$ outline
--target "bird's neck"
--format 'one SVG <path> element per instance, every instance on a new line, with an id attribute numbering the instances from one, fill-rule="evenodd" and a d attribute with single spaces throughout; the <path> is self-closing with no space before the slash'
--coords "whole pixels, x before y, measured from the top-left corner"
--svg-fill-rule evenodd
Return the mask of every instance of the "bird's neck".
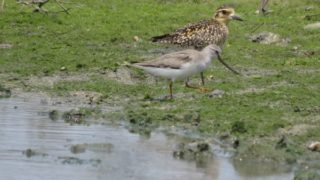
<path id="1" fill-rule="evenodd" d="M 212 18 L 219 23 L 224 26 L 227 26 L 230 20 L 225 18 L 217 17 Z"/>
<path id="2" fill-rule="evenodd" d="M 215 56 L 215 52 L 212 51 L 208 45 L 207 47 L 205 47 L 202 51 L 203 56 L 205 57 L 206 61 L 211 61 L 214 56 Z"/>

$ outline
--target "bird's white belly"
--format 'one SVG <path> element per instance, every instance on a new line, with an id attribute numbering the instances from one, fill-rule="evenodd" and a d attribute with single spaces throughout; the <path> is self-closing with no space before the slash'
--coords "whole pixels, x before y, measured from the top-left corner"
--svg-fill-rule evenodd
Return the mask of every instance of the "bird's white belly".
<path id="1" fill-rule="evenodd" d="M 173 81 L 176 80 L 184 79 L 198 72 L 202 72 L 201 71 L 197 65 L 191 64 L 188 63 L 188 64 L 183 65 L 180 69 L 164 68 L 146 67 L 143 68 L 145 71 L 155 76 L 157 76 L 173 80 Z"/>

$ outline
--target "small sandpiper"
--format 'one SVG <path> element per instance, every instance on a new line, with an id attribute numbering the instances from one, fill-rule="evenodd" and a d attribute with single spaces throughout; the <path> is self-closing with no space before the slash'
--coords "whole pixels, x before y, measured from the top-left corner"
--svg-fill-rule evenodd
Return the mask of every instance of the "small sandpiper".
<path id="1" fill-rule="evenodd" d="M 132 64 L 134 67 L 142 69 L 147 72 L 155 76 L 161 77 L 169 80 L 169 85 L 170 99 L 173 99 L 172 87 L 173 83 L 177 80 L 185 79 L 196 73 L 203 72 L 211 63 L 212 59 L 218 58 L 218 60 L 233 72 L 238 74 L 238 72 L 234 70 L 229 66 L 221 59 L 220 55 L 222 51 L 220 47 L 214 44 L 212 44 L 207 46 L 200 51 L 192 49 L 185 50 L 171 53 L 167 54 L 153 60 Z"/>

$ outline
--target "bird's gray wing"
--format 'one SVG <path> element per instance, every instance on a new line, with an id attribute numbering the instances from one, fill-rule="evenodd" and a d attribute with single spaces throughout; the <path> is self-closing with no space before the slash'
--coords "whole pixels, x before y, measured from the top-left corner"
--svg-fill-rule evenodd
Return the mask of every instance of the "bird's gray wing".
<path id="1" fill-rule="evenodd" d="M 167 68 L 175 69 L 179 69 L 181 68 L 183 64 L 190 62 L 195 58 L 197 51 L 189 50 L 191 51 L 183 51 L 167 54 L 153 60 L 152 60 L 134 64 L 136 65 L 146 67 Z"/>

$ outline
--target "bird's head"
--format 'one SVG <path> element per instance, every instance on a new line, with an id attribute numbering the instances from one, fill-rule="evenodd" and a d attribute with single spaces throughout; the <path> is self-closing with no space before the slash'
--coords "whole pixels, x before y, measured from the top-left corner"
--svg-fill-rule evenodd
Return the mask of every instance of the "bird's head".
<path id="1" fill-rule="evenodd" d="M 212 45 L 208 45 L 207 48 L 211 51 L 209 52 L 216 55 L 217 54 L 221 54 L 222 50 L 219 46 L 215 44 L 210 44 Z"/>
<path id="2" fill-rule="evenodd" d="M 234 8 L 230 6 L 222 6 L 218 8 L 214 16 L 214 20 L 215 19 L 220 22 L 223 23 L 227 24 L 230 20 L 234 20 L 243 21 L 243 20 L 240 16 L 236 14 Z"/>
<path id="3" fill-rule="evenodd" d="M 222 50 L 219 46 L 215 44 L 212 44 L 205 47 L 203 51 L 209 51 L 211 55 L 211 58 L 217 58 L 225 67 L 231 71 L 236 74 L 240 74 L 239 72 L 235 70 L 230 66 L 226 63 L 225 63 L 221 57 Z"/>

